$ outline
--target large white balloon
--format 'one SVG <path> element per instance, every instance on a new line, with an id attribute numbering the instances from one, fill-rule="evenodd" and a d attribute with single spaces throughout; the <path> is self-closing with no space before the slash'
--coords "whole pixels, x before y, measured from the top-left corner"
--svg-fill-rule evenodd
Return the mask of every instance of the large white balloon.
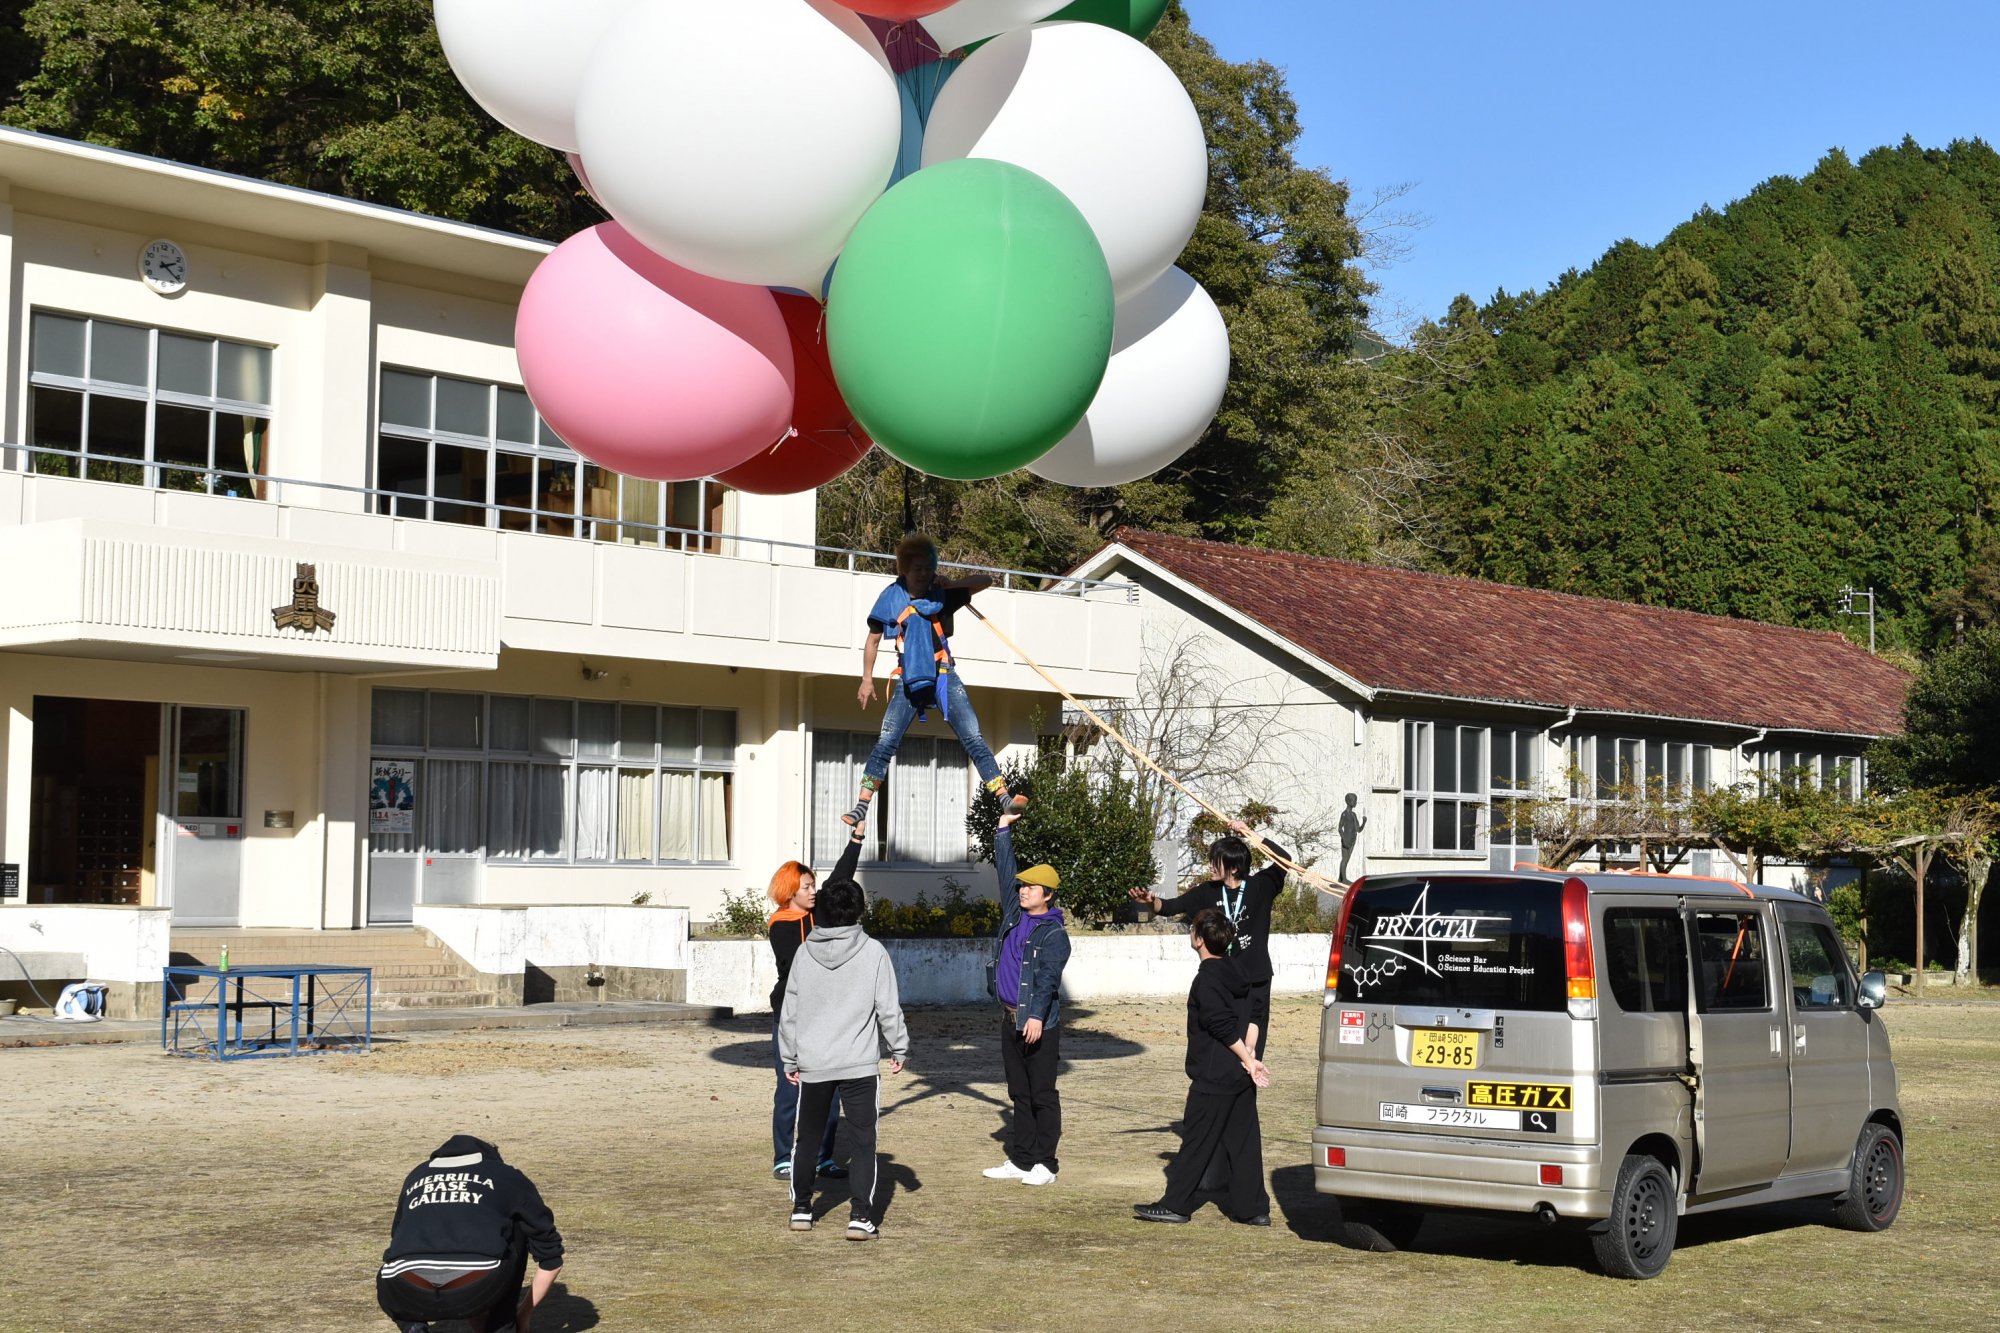
<path id="1" fill-rule="evenodd" d="M 1208 157 L 1201 122 L 1185 90 L 1170 69 L 1142 43 L 1098 23 L 1044 24 L 998 37 L 967 58 L 939 95 L 925 134 L 922 165 L 966 157 L 994 158 L 1027 168 L 1056 185 L 1077 205 L 1094 229 L 1107 258 L 1119 301 L 1141 292 L 1175 262 L 1198 222 L 1207 187 Z"/>
<path id="2" fill-rule="evenodd" d="M 902 126 L 901 100 L 886 57 L 858 14 L 827 0 L 646 0 L 611 25 L 587 69 L 575 120 L 594 195 L 643 245 L 684 267 L 727 281 L 816 291 L 855 224 L 883 189 L 895 164 Z"/>
<path id="3" fill-rule="evenodd" d="M 636 0 L 434 0 L 434 14 L 440 41 L 452 69 L 474 100 L 498 121 L 526 137 L 566 152 L 577 149 L 574 113 L 586 66 L 604 31 Z"/>
<path id="4" fill-rule="evenodd" d="M 960 0 L 955 4 L 918 21 L 933 38 L 941 50 L 948 52 L 973 42 L 1045 19 L 1067 5 L 1071 0 Z"/>
<path id="5" fill-rule="evenodd" d="M 1209 294 L 1184 271 L 1172 267 L 1143 292 L 1118 306 L 1112 356 L 1105 378 L 1083 421 L 1052 451 L 1028 466 L 1031 473 L 1073 487 L 1112 486 L 1148 477 L 1177 458 L 1201 438 L 1218 410 L 1228 383 L 1231 355 L 1227 326 Z"/>

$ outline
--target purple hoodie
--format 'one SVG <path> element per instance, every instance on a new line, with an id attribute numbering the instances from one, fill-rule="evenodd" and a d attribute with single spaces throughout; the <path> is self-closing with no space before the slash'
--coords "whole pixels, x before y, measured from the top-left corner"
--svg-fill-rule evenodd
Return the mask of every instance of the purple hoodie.
<path id="1" fill-rule="evenodd" d="M 1059 906 L 1037 915 L 1022 914 L 1009 934 L 1003 939 L 998 957 L 994 979 L 998 997 L 1003 1004 L 1013 1008 L 1019 1004 L 1021 972 L 1027 939 L 1036 928 L 1052 919 L 1058 922 L 1064 922 L 1062 910 Z"/>

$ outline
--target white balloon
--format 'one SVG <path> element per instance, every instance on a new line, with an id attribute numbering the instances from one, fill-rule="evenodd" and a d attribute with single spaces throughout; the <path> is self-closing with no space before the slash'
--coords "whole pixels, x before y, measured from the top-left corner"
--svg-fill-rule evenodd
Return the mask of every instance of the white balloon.
<path id="1" fill-rule="evenodd" d="M 895 163 L 902 127 L 901 100 L 886 57 L 858 14 L 827 0 L 646 0 L 613 23 L 588 66 L 575 120 L 596 199 L 647 248 L 684 267 L 728 281 L 815 291 L 856 223 L 882 191 Z"/>
<path id="2" fill-rule="evenodd" d="M 1112 355 L 1105 378 L 1083 421 L 1053 450 L 1028 466 L 1031 473 L 1071 487 L 1112 486 L 1148 477 L 1177 458 L 1201 438 L 1217 412 L 1228 383 L 1231 353 L 1227 328 L 1217 307 L 1203 288 L 1181 269 L 1171 268 L 1144 291 L 1118 307 Z"/>
<path id="3" fill-rule="evenodd" d="M 919 23 L 933 38 L 941 50 L 947 52 L 995 34 L 1026 26 L 1048 17 L 1066 6 L 1071 0 L 960 0 L 956 4 L 920 19 Z"/>
<path id="4" fill-rule="evenodd" d="M 1141 292 L 1176 261 L 1198 222 L 1208 182 L 1208 156 L 1200 119 L 1185 90 L 1170 69 L 1142 43 L 1097 23 L 1045 24 L 995 38 L 967 59 L 939 94 L 925 134 L 922 165 L 966 157 L 1000 159 L 1031 170 L 1060 188 L 1089 220 L 1107 257 L 1119 301 Z"/>
<path id="5" fill-rule="evenodd" d="M 434 0 L 434 14 L 439 38 L 452 69 L 473 99 L 499 122 L 530 139 L 567 152 L 578 148 L 573 116 L 585 68 L 603 32 L 636 0 Z"/>

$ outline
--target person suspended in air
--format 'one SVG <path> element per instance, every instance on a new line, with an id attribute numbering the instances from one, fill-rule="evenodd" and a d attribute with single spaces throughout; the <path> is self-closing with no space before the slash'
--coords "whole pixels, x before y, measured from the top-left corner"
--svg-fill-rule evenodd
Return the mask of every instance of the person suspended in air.
<path id="1" fill-rule="evenodd" d="M 993 586 L 985 576 L 949 582 L 938 579 L 938 550 L 931 538 L 915 533 L 904 538 L 896 550 L 898 578 L 884 589 L 866 618 L 869 632 L 862 649 L 862 669 L 857 699 L 864 712 L 874 699 L 876 659 L 885 635 L 893 637 L 897 664 L 892 674 L 881 731 L 865 766 L 856 805 L 841 819 L 858 830 L 865 828 L 873 800 L 909 727 L 936 708 L 959 740 L 987 789 L 999 796 L 1002 810 L 1017 814 L 1026 808 L 1026 798 L 1009 793 L 949 650 L 954 613 L 969 606 L 973 594 Z"/>

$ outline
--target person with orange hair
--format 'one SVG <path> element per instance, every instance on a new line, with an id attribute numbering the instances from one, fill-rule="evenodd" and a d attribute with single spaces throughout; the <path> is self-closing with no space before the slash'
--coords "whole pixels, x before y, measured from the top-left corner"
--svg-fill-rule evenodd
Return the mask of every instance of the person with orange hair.
<path id="1" fill-rule="evenodd" d="M 776 1077 L 772 1121 L 774 1152 L 773 1177 L 790 1179 L 796 1119 L 800 1096 L 799 1086 L 787 1079 L 778 1052 L 778 1030 L 785 990 L 793 959 L 814 925 L 812 913 L 818 893 L 815 873 L 800 861 L 787 861 L 773 875 L 766 893 L 777 909 L 768 918 L 768 936 L 776 962 L 777 980 L 769 998 L 772 1010 L 771 1047 Z M 837 1096 L 830 1109 L 821 1143 L 819 1173 L 837 1178 L 845 1174 L 833 1160 L 840 1105 Z"/>

